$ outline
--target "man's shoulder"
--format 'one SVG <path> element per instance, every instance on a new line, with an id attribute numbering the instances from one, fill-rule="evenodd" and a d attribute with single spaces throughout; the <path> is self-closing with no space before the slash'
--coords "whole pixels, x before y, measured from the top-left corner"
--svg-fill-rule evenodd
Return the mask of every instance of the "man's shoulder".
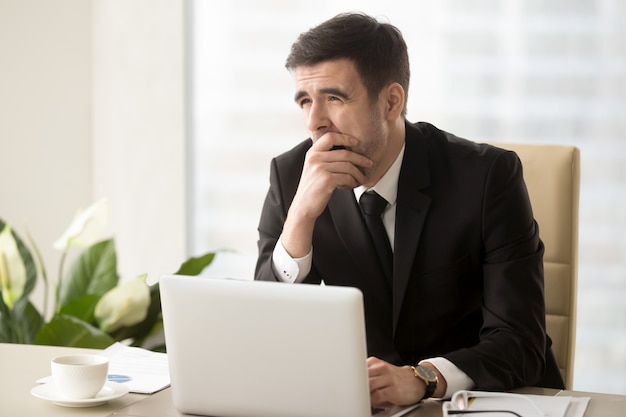
<path id="1" fill-rule="evenodd" d="M 289 163 L 290 161 L 294 161 L 303 162 L 305 154 L 312 145 L 312 140 L 309 138 L 299 143 L 289 150 L 278 155 L 273 159 L 278 163 Z"/>
<path id="2" fill-rule="evenodd" d="M 419 142 L 421 146 L 426 148 L 431 152 L 442 152 L 448 157 L 456 156 L 477 157 L 481 157 L 485 158 L 494 157 L 506 151 L 487 143 L 465 138 L 441 129 L 427 122 L 421 122 L 413 123 L 407 122 L 407 140 L 413 140 Z"/>

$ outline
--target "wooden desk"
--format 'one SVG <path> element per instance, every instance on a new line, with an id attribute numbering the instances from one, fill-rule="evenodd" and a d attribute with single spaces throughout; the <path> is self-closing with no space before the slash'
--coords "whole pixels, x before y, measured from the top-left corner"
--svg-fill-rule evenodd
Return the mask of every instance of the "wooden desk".
<path id="1" fill-rule="evenodd" d="M 57 406 L 50 402 L 36 398 L 29 393 L 35 385 L 37 380 L 50 374 L 50 359 L 56 355 L 75 352 L 95 352 L 88 349 L 81 349 L 58 347 L 5 344 L 0 343 L 0 416 L 34 416 L 57 417 L 79 416 L 83 417 L 176 417 L 180 415 L 172 406 L 170 388 L 151 395 L 129 394 L 100 406 L 87 408 L 70 408 Z M 591 398 L 585 417 L 622 417 L 626 408 L 626 396 L 535 388 L 526 388 L 515 392 L 531 394 L 548 395 L 579 396 Z M 406 417 L 441 417 L 441 404 L 437 401 L 428 401 Z"/>
<path id="2" fill-rule="evenodd" d="M 555 395 L 563 396 L 582 397 L 589 397 L 591 398 L 584 417 L 619 417 L 624 416 L 626 408 L 626 396 L 622 395 L 607 394 L 564 390 Z"/>
<path id="3" fill-rule="evenodd" d="M 76 352 L 99 352 L 94 350 L 58 347 L 6 344 L 1 343 L 0 349 L 0 416 L 36 416 L 65 417 L 69 416 L 104 417 L 132 403 L 146 399 L 146 396 L 137 394 L 129 394 L 100 406 L 88 408 L 70 408 L 57 406 L 50 402 L 33 397 L 29 391 L 37 385 L 36 380 L 50 375 L 50 360 L 55 356 L 62 354 Z"/>

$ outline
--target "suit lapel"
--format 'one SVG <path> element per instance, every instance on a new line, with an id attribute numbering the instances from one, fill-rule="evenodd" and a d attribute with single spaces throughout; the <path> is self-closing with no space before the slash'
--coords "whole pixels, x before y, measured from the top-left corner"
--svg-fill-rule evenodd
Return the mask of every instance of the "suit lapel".
<path id="1" fill-rule="evenodd" d="M 429 162 L 426 147 L 422 146 L 418 131 L 412 126 L 407 124 L 405 152 L 398 183 L 395 238 L 393 290 L 393 327 L 395 331 L 414 261 L 415 255 L 431 200 L 429 196 L 420 191 L 430 185 Z"/>

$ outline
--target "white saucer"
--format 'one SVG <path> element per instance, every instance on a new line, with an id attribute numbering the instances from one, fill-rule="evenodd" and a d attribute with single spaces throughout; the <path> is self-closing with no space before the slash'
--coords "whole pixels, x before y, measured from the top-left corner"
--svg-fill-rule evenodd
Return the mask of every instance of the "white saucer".
<path id="1" fill-rule="evenodd" d="M 67 407 L 94 407 L 105 403 L 110 400 L 116 399 L 125 395 L 129 392 L 128 387 L 122 384 L 108 381 L 105 384 L 103 388 L 94 398 L 86 399 L 76 399 L 78 400 L 67 399 L 59 395 L 59 394 L 54 383 L 49 383 L 38 385 L 31 390 L 31 394 L 36 397 L 46 400 L 52 401 L 56 405 Z"/>

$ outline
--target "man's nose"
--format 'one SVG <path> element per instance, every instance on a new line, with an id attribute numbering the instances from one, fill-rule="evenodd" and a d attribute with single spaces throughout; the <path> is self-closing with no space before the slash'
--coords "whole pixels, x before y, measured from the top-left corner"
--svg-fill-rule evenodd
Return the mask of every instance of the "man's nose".
<path id="1" fill-rule="evenodd" d="M 307 115 L 306 122 L 308 130 L 313 133 L 327 130 L 331 125 L 327 110 L 323 103 L 315 102 L 311 106 Z"/>

